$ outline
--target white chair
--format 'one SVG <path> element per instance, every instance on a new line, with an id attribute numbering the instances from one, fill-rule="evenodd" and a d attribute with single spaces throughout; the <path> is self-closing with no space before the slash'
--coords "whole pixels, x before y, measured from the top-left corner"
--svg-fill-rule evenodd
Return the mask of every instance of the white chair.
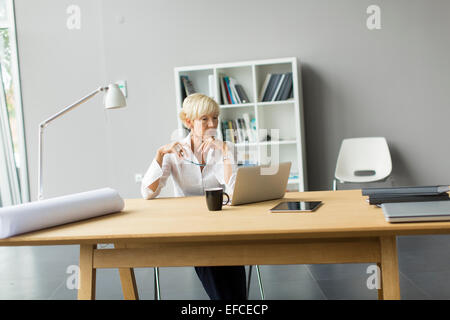
<path id="1" fill-rule="evenodd" d="M 265 297 L 263 285 L 260 272 L 259 265 L 255 265 L 256 269 L 259 287 L 260 291 L 261 299 L 265 301 Z M 247 301 L 249 298 L 250 286 L 251 282 L 252 268 L 254 266 L 250 265 L 249 266 L 248 278 L 247 289 Z"/>
<path id="2" fill-rule="evenodd" d="M 161 300 L 160 284 L 159 277 L 159 269 L 158 267 L 154 267 L 154 299 L 157 300 Z M 260 266 L 256 265 L 256 268 L 259 286 L 260 290 L 261 298 L 263 300 L 265 300 L 264 291 L 260 273 L 259 267 Z M 250 282 L 251 284 L 252 265 L 249 266 L 249 271 L 247 287 L 247 294 L 246 292 L 247 299 L 249 298 Z"/>
<path id="3" fill-rule="evenodd" d="M 337 190 L 337 182 L 344 183 L 366 183 L 386 180 L 390 175 L 392 171 L 392 162 L 387 142 L 384 137 L 369 137 L 365 138 L 359 138 L 343 139 L 337 160 L 334 180 L 333 181 L 333 190 Z"/>
<path id="4" fill-rule="evenodd" d="M 159 267 L 155 267 L 153 268 L 154 272 L 154 299 L 157 300 L 161 300 L 161 292 L 159 271 Z M 263 300 L 265 300 L 264 290 L 262 281 L 261 276 L 260 270 L 258 265 L 256 265 L 255 268 L 256 270 L 259 287 L 261 298 Z M 252 271 L 252 265 L 250 265 L 248 270 L 247 291 L 246 296 L 247 294 L 247 300 L 249 297 L 250 285 L 251 281 Z M 171 177 L 169 177 L 169 179 L 166 185 L 169 184 L 173 183 L 173 181 Z M 162 192 L 159 196 L 163 195 L 165 196 Z M 171 194 L 167 194 L 168 197 Z"/>

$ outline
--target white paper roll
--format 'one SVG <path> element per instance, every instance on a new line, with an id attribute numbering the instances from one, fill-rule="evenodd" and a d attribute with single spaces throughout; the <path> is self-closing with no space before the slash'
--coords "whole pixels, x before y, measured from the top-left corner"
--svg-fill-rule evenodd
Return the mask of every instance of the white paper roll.
<path id="1" fill-rule="evenodd" d="M 27 203 L 8 207 L 0 208 L 0 239 L 8 238 L 15 235 L 59 225 L 103 215 L 121 211 L 124 207 L 124 202 L 116 190 L 109 188 L 105 188 L 95 190 Z"/>

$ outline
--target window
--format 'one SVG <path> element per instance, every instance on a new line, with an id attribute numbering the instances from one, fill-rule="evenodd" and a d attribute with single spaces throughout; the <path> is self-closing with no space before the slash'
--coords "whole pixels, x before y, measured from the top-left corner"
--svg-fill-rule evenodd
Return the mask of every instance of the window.
<path id="1" fill-rule="evenodd" d="M 14 5 L 13 0 L 0 0 L 0 72 L 1 70 L 0 93 L 0 207 L 4 206 L 17 204 L 29 201 L 29 188 L 23 120 L 17 48 L 14 14 Z"/>

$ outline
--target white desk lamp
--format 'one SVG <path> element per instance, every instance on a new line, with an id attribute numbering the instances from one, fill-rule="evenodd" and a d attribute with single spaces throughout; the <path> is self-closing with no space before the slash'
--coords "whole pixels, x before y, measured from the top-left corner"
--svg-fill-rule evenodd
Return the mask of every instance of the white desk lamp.
<path id="1" fill-rule="evenodd" d="M 101 87 L 97 89 L 91 93 L 73 104 L 66 107 L 62 110 L 56 114 L 44 121 L 40 123 L 39 130 L 39 158 L 38 181 L 38 200 L 43 200 L 43 183 L 42 179 L 43 165 L 42 159 L 43 139 L 44 130 L 47 126 L 50 123 L 54 120 L 90 99 L 100 92 L 106 92 L 104 99 L 104 107 L 107 109 L 112 109 L 124 107 L 126 106 L 126 102 L 125 98 L 122 93 L 117 84 L 111 84 L 107 87 Z"/>

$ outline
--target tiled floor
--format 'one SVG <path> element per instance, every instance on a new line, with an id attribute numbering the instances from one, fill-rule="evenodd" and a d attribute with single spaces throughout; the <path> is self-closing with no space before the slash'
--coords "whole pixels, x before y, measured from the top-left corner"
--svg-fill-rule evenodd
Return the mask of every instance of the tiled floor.
<path id="1" fill-rule="evenodd" d="M 77 291 L 69 288 L 74 275 L 70 272 L 70 266 L 78 265 L 79 246 L 43 246 L 41 247 L 0 247 L 0 299 L 76 299 Z M 370 275 L 366 272 L 370 264 L 339 264 L 335 265 L 300 265 L 260 266 L 266 299 L 311 299 L 315 300 L 328 299 L 377 299 L 377 292 L 367 288 L 367 281 Z M 450 299 L 450 235 L 435 235 L 431 236 L 408 236 L 398 238 L 398 246 L 401 295 L 402 299 Z M 160 268 L 161 295 L 163 299 L 186 299 L 203 300 L 208 298 L 193 268 Z M 97 299 L 122 299 L 122 295 L 118 271 L 114 269 L 99 269 L 97 273 Z M 134 269 L 141 299 L 153 299 L 153 268 Z M 260 300 L 256 272 L 252 272 L 250 299 Z"/>

